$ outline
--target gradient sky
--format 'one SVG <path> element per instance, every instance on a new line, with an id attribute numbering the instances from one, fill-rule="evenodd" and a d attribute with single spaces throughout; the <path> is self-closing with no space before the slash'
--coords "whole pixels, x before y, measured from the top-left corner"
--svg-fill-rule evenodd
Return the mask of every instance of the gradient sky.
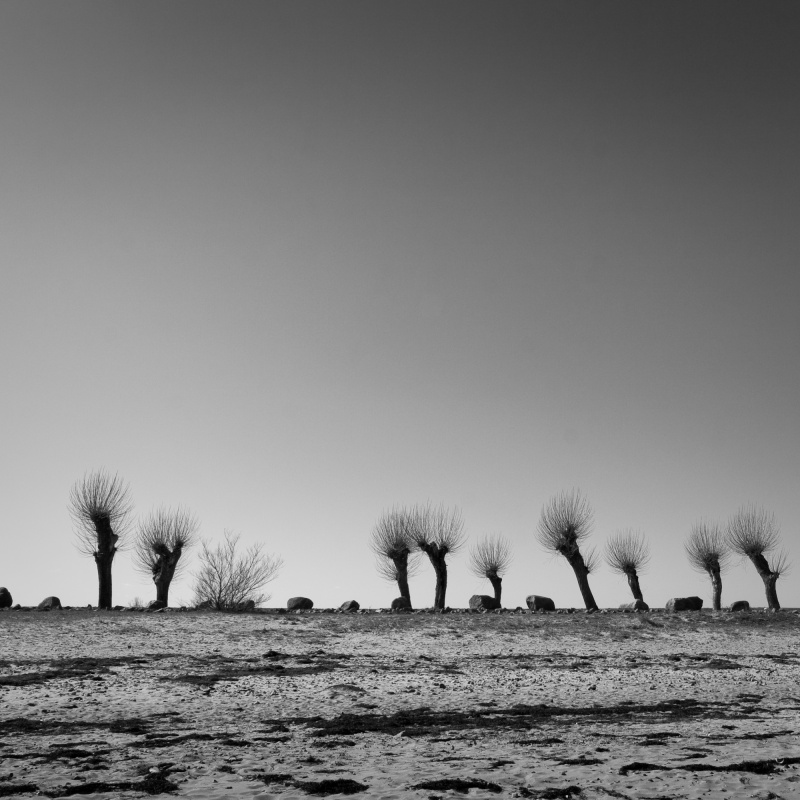
<path id="1" fill-rule="evenodd" d="M 642 529 L 654 553 L 641 587 L 652 606 L 691 593 L 712 600 L 708 581 L 690 570 L 681 544 L 699 518 L 725 520 L 746 502 L 774 511 L 793 562 L 800 563 L 800 5 L 792 2 L 504 2 L 500 0 L 317 2 L 6 0 L 0 6 L 0 394 L 2 517 L 0 580 L 23 605 L 53 594 L 72 606 L 98 602 L 95 565 L 77 552 L 66 506 L 71 485 L 88 471 L 103 467 L 126 478 L 140 515 L 161 504 L 187 506 L 200 518 L 202 536 L 217 541 L 226 527 L 285 559 L 269 605 L 303 594 L 325 608 L 355 597 L 365 606 L 386 606 L 398 591 L 379 577 L 366 542 L 379 514 L 396 504 L 440 503 L 461 508 L 469 537 L 502 533 L 513 542 L 515 560 L 503 586 L 506 606 L 521 605 L 527 593 L 549 594 L 561 607 L 582 605 L 572 570 L 539 550 L 534 534 L 541 507 L 553 493 L 579 486 L 595 507 L 595 545 L 623 527 Z M 153 599 L 155 588 L 122 551 L 114 565 L 114 603 Z M 752 566 L 736 564 L 724 577 L 723 600 L 765 605 L 762 585 Z M 491 587 L 468 573 L 466 552 L 451 558 L 448 603 L 456 607 Z M 600 606 L 629 601 L 627 582 L 602 566 L 590 579 Z M 416 606 L 433 604 L 434 572 L 426 565 L 410 587 Z M 798 567 L 777 584 L 782 605 L 800 607 Z M 192 601 L 190 577 L 172 587 L 172 602 Z"/>

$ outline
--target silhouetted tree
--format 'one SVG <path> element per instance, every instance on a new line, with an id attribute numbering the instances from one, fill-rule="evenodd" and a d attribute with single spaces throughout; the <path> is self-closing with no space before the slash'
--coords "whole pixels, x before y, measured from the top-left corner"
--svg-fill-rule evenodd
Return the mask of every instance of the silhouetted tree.
<path id="1" fill-rule="evenodd" d="M 605 559 L 612 571 L 626 576 L 634 599 L 644 602 L 639 582 L 639 573 L 643 572 L 650 558 L 649 546 L 640 531 L 624 530 L 615 534 L 606 542 L 605 551 Z"/>
<path id="2" fill-rule="evenodd" d="M 722 574 L 729 562 L 730 552 L 726 542 L 724 533 L 718 524 L 702 521 L 693 526 L 684 547 L 689 561 L 692 568 L 699 572 L 708 574 L 712 587 L 712 604 L 714 610 L 721 610 Z"/>
<path id="3" fill-rule="evenodd" d="M 438 610 L 444 609 L 447 585 L 447 569 L 446 556 L 455 553 L 464 543 L 463 521 L 459 509 L 449 511 L 442 506 L 436 507 L 427 506 L 425 507 L 416 507 L 413 513 L 412 538 L 416 548 L 427 555 L 433 567 L 436 577 L 434 608 Z"/>
<path id="4" fill-rule="evenodd" d="M 151 576 L 156 586 L 157 600 L 167 606 L 170 585 L 173 579 L 181 574 L 186 563 L 184 553 L 195 543 L 198 527 L 197 521 L 189 511 L 179 508 L 175 510 L 161 508 L 154 511 L 146 518 L 139 523 L 134 542 L 134 560 L 137 568 L 142 572 Z"/>
<path id="5" fill-rule="evenodd" d="M 551 498 L 542 510 L 537 533 L 537 538 L 541 546 L 546 550 L 564 557 L 573 569 L 587 610 L 594 610 L 598 609 L 589 585 L 588 576 L 595 566 L 596 558 L 594 551 L 587 552 L 586 557 L 580 552 L 580 546 L 590 534 L 593 517 L 591 508 L 586 498 L 578 491 L 564 492 Z"/>
<path id="6" fill-rule="evenodd" d="M 276 577 L 283 563 L 280 557 L 263 554 L 263 545 L 253 545 L 241 554 L 237 553 L 237 546 L 240 536 L 225 530 L 224 541 L 213 550 L 207 541 L 202 542 L 199 557 L 201 565 L 195 576 L 195 601 L 196 605 L 205 604 L 217 610 L 238 610 L 248 599 L 259 605 L 269 599 L 269 595 L 256 592 Z"/>
<path id="7" fill-rule="evenodd" d="M 478 541 L 470 551 L 470 569 L 476 576 L 488 579 L 493 587 L 494 595 L 499 607 L 501 603 L 502 585 L 502 579 L 512 560 L 511 546 L 507 539 L 501 536 L 486 537 Z"/>
<path id="8" fill-rule="evenodd" d="M 75 523 L 76 545 L 79 551 L 94 558 L 98 575 L 98 608 L 107 609 L 112 608 L 112 563 L 117 550 L 123 548 L 125 535 L 128 531 L 132 503 L 129 496 L 129 488 L 118 475 L 111 475 L 103 470 L 92 473 L 88 473 L 72 486 L 69 501 L 69 511 Z"/>
<path id="9" fill-rule="evenodd" d="M 419 565 L 418 558 L 413 552 L 414 545 L 413 532 L 415 512 L 400 508 L 394 508 L 382 516 L 375 525 L 371 534 L 370 546 L 376 556 L 379 573 L 388 580 L 397 582 L 400 595 L 411 603 L 408 579 L 416 573 Z"/>
<path id="10" fill-rule="evenodd" d="M 773 514 L 766 511 L 762 507 L 748 506 L 742 508 L 729 520 L 727 536 L 728 544 L 733 552 L 751 560 L 764 584 L 766 597 L 769 608 L 775 610 L 780 609 L 776 588 L 777 579 L 788 570 L 788 561 L 786 551 L 781 551 L 770 566 L 765 555 L 775 550 L 780 542 L 779 529 Z"/>

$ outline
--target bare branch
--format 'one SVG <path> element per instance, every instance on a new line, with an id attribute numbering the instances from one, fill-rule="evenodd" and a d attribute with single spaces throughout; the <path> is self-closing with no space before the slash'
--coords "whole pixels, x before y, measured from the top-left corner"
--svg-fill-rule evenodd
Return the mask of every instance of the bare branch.
<path id="1" fill-rule="evenodd" d="M 605 544 L 605 558 L 606 562 L 613 572 L 626 575 L 642 573 L 650 559 L 650 548 L 642 532 L 626 529 L 615 533 Z"/>
<path id="2" fill-rule="evenodd" d="M 775 580 L 781 577 L 788 575 L 791 569 L 791 564 L 789 561 L 788 552 L 783 548 L 773 559 L 770 568 L 771 573 L 776 576 Z"/>
<path id="3" fill-rule="evenodd" d="M 770 552 L 778 546 L 780 540 L 779 529 L 773 514 L 760 507 L 753 505 L 743 507 L 729 520 L 727 538 L 730 549 L 741 556 L 750 558 Z"/>
<path id="4" fill-rule="evenodd" d="M 262 544 L 251 546 L 242 554 L 237 553 L 237 546 L 240 536 L 225 530 L 224 541 L 212 550 L 208 542 L 203 541 L 199 558 L 202 565 L 195 575 L 195 604 L 208 603 L 217 610 L 233 610 L 250 599 L 258 605 L 268 600 L 270 596 L 257 591 L 275 578 L 283 563 L 280 557 L 264 554 Z"/>
<path id="5" fill-rule="evenodd" d="M 99 542 L 97 538 L 107 534 L 115 549 L 123 549 L 125 536 L 129 529 L 132 506 L 128 486 L 117 474 L 111 475 L 104 470 L 88 473 L 74 484 L 70 492 L 69 509 L 75 525 L 76 545 L 79 551 L 89 556 L 94 556 L 104 543 Z"/>
<path id="6" fill-rule="evenodd" d="M 413 521 L 411 537 L 414 544 L 420 551 L 435 545 L 441 556 L 457 552 L 463 545 L 465 540 L 464 525 L 459 509 L 448 510 L 442 505 L 436 507 L 428 506 L 415 506 L 412 513 Z"/>
<path id="7" fill-rule="evenodd" d="M 175 558 L 176 563 L 173 579 L 179 577 L 185 570 L 187 561 L 181 556 L 196 543 L 199 524 L 190 511 L 180 508 L 174 510 L 162 507 L 154 511 L 139 523 L 134 543 L 134 564 L 139 571 L 149 576 L 153 576 L 158 573 L 165 559 Z"/>
<path id="8" fill-rule="evenodd" d="M 587 500 L 578 489 L 571 492 L 563 492 L 555 496 L 543 507 L 537 531 L 537 540 L 544 549 L 565 556 L 578 551 L 580 545 L 590 534 L 594 515 Z"/>
<path id="9" fill-rule="evenodd" d="M 600 554 L 595 547 L 590 547 L 583 555 L 584 564 L 588 574 L 595 573 L 600 565 L 602 560 Z"/>
<path id="10" fill-rule="evenodd" d="M 494 578 L 503 577 L 512 561 L 512 553 L 510 543 L 505 537 L 498 536 L 494 537 L 485 537 L 477 542 L 470 551 L 470 570 L 478 577 Z"/>
<path id="11" fill-rule="evenodd" d="M 723 530 L 719 524 L 705 521 L 700 521 L 692 527 L 690 534 L 684 546 L 689 562 L 693 569 L 702 573 L 717 572 L 722 573 L 730 563 L 730 553 Z"/>

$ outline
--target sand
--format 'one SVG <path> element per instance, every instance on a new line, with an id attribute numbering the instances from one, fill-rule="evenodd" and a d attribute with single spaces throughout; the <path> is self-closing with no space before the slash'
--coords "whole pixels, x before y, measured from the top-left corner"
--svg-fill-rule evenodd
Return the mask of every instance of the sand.
<path id="1" fill-rule="evenodd" d="M 66 796 L 131 797 L 168 792 L 187 798 L 298 798 L 358 795 L 371 798 L 526 797 L 541 798 L 757 798 L 767 800 L 800 796 L 800 617 L 795 612 L 594 614 L 468 613 L 317 613 L 108 612 L 67 610 L 0 612 L 0 797 Z"/>

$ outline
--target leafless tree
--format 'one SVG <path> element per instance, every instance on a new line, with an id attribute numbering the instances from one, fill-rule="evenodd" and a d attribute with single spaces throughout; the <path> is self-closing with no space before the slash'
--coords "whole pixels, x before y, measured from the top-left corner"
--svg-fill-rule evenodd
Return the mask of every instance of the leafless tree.
<path id="1" fill-rule="evenodd" d="M 198 522 L 188 510 L 180 508 L 176 509 L 161 508 L 154 511 L 139 523 L 134 542 L 134 562 L 139 571 L 152 577 L 156 587 L 157 600 L 167 606 L 170 585 L 173 579 L 180 576 L 186 564 L 184 554 L 196 541 Z"/>
<path id="2" fill-rule="evenodd" d="M 379 573 L 388 580 L 397 582 L 400 595 L 411 603 L 408 579 L 418 571 L 419 565 L 418 555 L 413 552 L 414 544 L 412 535 L 416 513 L 403 508 L 394 508 L 382 515 L 371 532 L 370 546 L 376 556 Z"/>
<path id="3" fill-rule="evenodd" d="M 108 609 L 112 608 L 112 563 L 117 550 L 123 548 L 125 536 L 129 529 L 132 506 L 128 486 L 117 474 L 111 475 L 104 470 L 86 474 L 74 484 L 71 490 L 68 507 L 75 524 L 76 544 L 79 551 L 94 558 L 98 574 L 98 608 Z"/>
<path id="4" fill-rule="evenodd" d="M 225 530 L 224 541 L 213 550 L 207 541 L 202 542 L 199 557 L 201 565 L 195 576 L 195 601 L 197 605 L 206 604 L 215 610 L 238 610 L 248 599 L 259 605 L 269 599 L 269 595 L 257 592 L 276 577 L 283 564 L 282 558 L 263 553 L 263 544 L 253 545 L 241 554 L 236 551 L 240 536 Z"/>
<path id="5" fill-rule="evenodd" d="M 788 571 L 788 558 L 785 551 L 781 551 L 770 565 L 765 555 L 775 550 L 780 542 L 779 528 L 773 514 L 760 507 L 751 505 L 743 507 L 730 519 L 728 524 L 727 539 L 730 549 L 735 553 L 751 560 L 764 584 L 767 602 L 770 609 L 779 610 L 780 606 L 775 585 L 779 577 Z"/>
<path id="6" fill-rule="evenodd" d="M 551 498 L 542 510 L 537 533 L 537 538 L 541 546 L 546 550 L 564 557 L 573 569 L 587 610 L 598 610 L 587 577 L 593 568 L 596 557 L 593 551 L 584 558 L 579 547 L 589 536 L 593 519 L 593 513 L 588 501 L 579 491 L 574 490 L 571 492 L 563 492 Z"/>
<path id="7" fill-rule="evenodd" d="M 458 551 L 464 542 L 463 520 L 458 509 L 450 511 L 443 506 L 435 507 L 429 506 L 416 506 L 413 512 L 412 539 L 416 548 L 427 555 L 434 569 L 436 581 L 434 608 L 438 610 L 444 609 L 447 585 L 447 571 L 446 556 Z"/>
<path id="8" fill-rule="evenodd" d="M 493 587 L 495 599 L 499 608 L 501 603 L 502 585 L 502 579 L 512 560 L 512 553 L 509 541 L 500 535 L 495 537 L 485 537 L 477 542 L 470 551 L 470 569 L 476 576 L 488 579 Z"/>
<path id="9" fill-rule="evenodd" d="M 730 558 L 730 553 L 723 530 L 718 524 L 701 520 L 693 526 L 684 547 L 689 561 L 692 568 L 701 573 L 707 573 L 711 581 L 713 597 L 713 610 L 721 610 L 722 578 L 722 573 L 728 565 Z"/>
<path id="10" fill-rule="evenodd" d="M 642 533 L 628 529 L 615 533 L 606 543 L 605 552 L 606 562 L 612 571 L 626 576 L 634 599 L 644 602 L 639 582 L 639 573 L 643 572 L 650 559 L 649 546 Z"/>

